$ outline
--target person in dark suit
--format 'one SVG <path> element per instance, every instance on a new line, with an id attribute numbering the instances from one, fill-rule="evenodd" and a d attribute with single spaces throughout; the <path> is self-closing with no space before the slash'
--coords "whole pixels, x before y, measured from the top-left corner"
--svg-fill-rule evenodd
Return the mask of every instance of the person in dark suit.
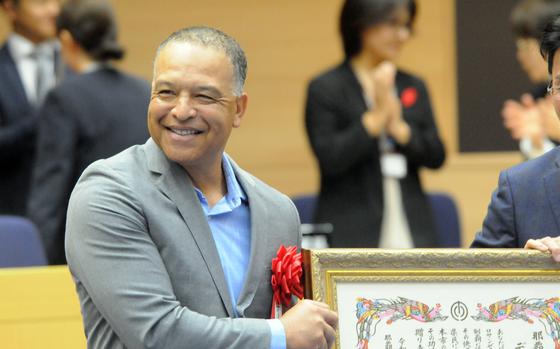
<path id="1" fill-rule="evenodd" d="M 428 201 L 421 187 L 418 171 L 421 167 L 438 168 L 444 163 L 445 152 L 436 127 L 427 89 L 422 80 L 395 67 L 393 62 L 409 37 L 416 10 L 416 2 L 405 0 L 346 0 L 343 6 L 340 19 L 340 27 L 346 58 L 342 63 L 313 79 L 309 85 L 305 112 L 307 133 L 320 168 L 321 183 L 315 218 L 316 222 L 330 222 L 333 226 L 333 232 L 330 236 L 330 247 L 383 247 L 388 248 L 437 247 L 438 241 Z"/>
<path id="2" fill-rule="evenodd" d="M 57 50 L 55 21 L 60 9 L 60 0 L 33 1 L 29 0 L 2 0 L 1 4 L 11 24 L 12 32 L 0 49 L 0 214 L 25 215 L 32 166 L 35 156 L 36 126 L 37 122 L 36 111 L 42 100 L 44 95 L 55 83 L 60 74 Z"/>
<path id="3" fill-rule="evenodd" d="M 560 262 L 560 148 L 556 147 L 542 156 L 518 165 L 504 171 L 500 174 L 498 188 L 493 194 L 482 228 L 473 241 L 470 247 L 511 248 L 518 248 L 522 247 L 536 249 L 545 252 L 550 252 L 555 260 Z M 560 42 L 560 17 L 556 17 L 545 29 L 541 45 L 541 51 L 548 63 L 548 70 L 552 75 L 552 82 L 549 91 L 553 101 L 556 113 L 560 115 Z"/>
<path id="4" fill-rule="evenodd" d="M 107 63 L 109 60 L 123 58 L 123 50 L 117 41 L 117 30 L 110 5 L 104 1 L 72 0 L 65 4 L 57 21 L 58 31 L 64 57 L 72 69 L 77 72 L 76 76 L 67 79 L 49 93 L 39 113 L 39 124 L 36 162 L 34 167 L 27 215 L 38 227 L 42 235 L 49 262 L 53 264 L 65 264 L 64 239 L 66 212 L 70 193 L 82 172 L 89 164 L 99 159 L 109 157 L 135 144 L 142 144 L 149 138 L 145 122 L 150 93 L 150 89 L 147 82 L 124 73 Z"/>

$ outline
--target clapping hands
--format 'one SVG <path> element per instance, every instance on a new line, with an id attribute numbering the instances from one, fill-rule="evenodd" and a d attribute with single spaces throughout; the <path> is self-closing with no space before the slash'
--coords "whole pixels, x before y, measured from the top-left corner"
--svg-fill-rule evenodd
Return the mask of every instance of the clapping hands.
<path id="1" fill-rule="evenodd" d="M 372 101 L 374 101 L 374 108 L 363 115 L 362 121 L 369 134 L 376 136 L 384 132 L 391 136 L 400 144 L 407 144 L 410 138 L 410 128 L 406 122 L 402 119 L 402 109 L 401 104 L 396 93 L 395 81 L 397 69 L 393 63 L 389 62 L 383 62 L 370 72 L 369 76 L 361 78 L 364 88 Z"/>
<path id="2" fill-rule="evenodd" d="M 560 140 L 560 122 L 557 117 L 550 97 L 536 100 L 529 94 L 524 94 L 519 101 L 511 100 L 506 101 L 502 109 L 502 114 L 504 125 L 510 132 L 513 139 L 518 140 L 526 138 L 530 140 L 535 148 L 542 148 L 542 142 L 545 137 L 555 140 Z"/>

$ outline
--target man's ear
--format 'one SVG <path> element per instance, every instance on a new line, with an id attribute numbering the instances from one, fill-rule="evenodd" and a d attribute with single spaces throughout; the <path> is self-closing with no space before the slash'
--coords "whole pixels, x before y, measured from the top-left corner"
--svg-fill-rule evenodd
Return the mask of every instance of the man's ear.
<path id="1" fill-rule="evenodd" d="M 233 128 L 237 128 L 241 126 L 241 122 L 246 110 L 248 101 L 248 97 L 246 93 L 243 93 L 242 95 L 236 98 L 236 109 L 234 118 L 233 123 Z"/>

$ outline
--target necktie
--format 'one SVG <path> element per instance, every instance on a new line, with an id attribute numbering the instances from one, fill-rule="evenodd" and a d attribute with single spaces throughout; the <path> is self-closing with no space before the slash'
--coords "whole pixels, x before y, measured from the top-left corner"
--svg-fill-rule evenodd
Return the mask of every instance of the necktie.
<path id="1" fill-rule="evenodd" d="M 50 76 L 52 73 L 51 61 L 48 54 L 44 48 L 39 47 L 35 49 L 33 53 L 33 57 L 35 61 L 36 65 L 36 78 L 35 82 L 36 94 L 36 105 L 40 105 L 43 101 L 47 93 L 51 87 L 51 80 L 52 80 Z"/>

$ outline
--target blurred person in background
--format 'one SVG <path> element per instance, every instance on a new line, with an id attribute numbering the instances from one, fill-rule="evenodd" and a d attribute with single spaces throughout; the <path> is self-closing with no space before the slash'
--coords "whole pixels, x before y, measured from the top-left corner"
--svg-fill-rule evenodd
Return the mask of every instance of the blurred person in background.
<path id="1" fill-rule="evenodd" d="M 504 125 L 509 131 L 513 139 L 518 140 L 521 152 L 528 159 L 536 157 L 554 148 L 560 141 L 560 122 L 556 116 L 551 98 L 547 94 L 547 90 L 550 80 L 546 62 L 542 59 L 539 48 L 539 42 L 546 24 L 552 20 L 556 15 L 560 14 L 560 0 L 523 0 L 516 5 L 511 14 L 512 29 L 516 39 L 517 52 L 516 56 L 520 65 L 535 86 L 532 91 L 521 96 L 520 100 L 507 100 L 502 110 Z"/>
<path id="2" fill-rule="evenodd" d="M 28 209 L 28 216 L 38 227 L 41 232 L 50 264 L 65 264 L 64 237 L 67 205 L 72 190 L 83 170 L 94 161 L 111 156 L 135 144 L 142 144 L 149 138 L 145 122 L 150 95 L 150 88 L 147 82 L 122 72 L 108 62 L 122 58 L 125 52 L 117 40 L 117 26 L 110 4 L 104 0 L 70 0 L 64 4 L 57 22 L 57 30 L 65 61 L 77 75 L 67 79 L 49 93 L 39 114 L 37 157 L 33 173 Z"/>
<path id="3" fill-rule="evenodd" d="M 56 18 L 60 11 L 60 0 L 2 0 L 1 5 L 11 26 L 11 32 L 0 50 L 0 214 L 24 215 L 27 201 L 32 168 L 35 155 L 35 149 L 37 118 L 36 112 L 45 95 L 61 76 L 62 71 L 56 39 Z"/>
<path id="4" fill-rule="evenodd" d="M 330 222 L 334 230 L 330 237 L 330 247 L 371 247 L 392 248 L 437 247 L 438 240 L 429 203 L 420 183 L 419 168 L 426 167 L 434 169 L 443 166 L 445 151 L 437 130 L 426 85 L 419 78 L 396 68 L 395 63 L 403 45 L 409 40 L 416 12 L 416 3 L 412 0 L 345 0 L 340 17 L 340 28 L 345 54 L 344 62 L 313 79 L 309 85 L 305 112 L 307 132 L 320 169 L 321 184 L 315 218 L 317 223 Z"/>

